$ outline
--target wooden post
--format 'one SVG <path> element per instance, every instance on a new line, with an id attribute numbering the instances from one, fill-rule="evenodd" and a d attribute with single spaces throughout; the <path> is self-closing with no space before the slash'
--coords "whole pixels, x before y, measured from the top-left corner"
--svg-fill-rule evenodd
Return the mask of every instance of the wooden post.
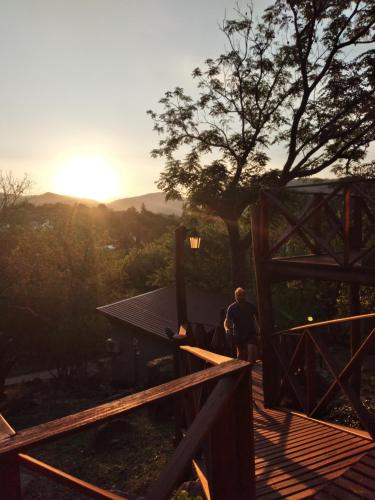
<path id="1" fill-rule="evenodd" d="M 322 209 L 321 209 L 317 211 L 316 211 L 313 216 L 313 228 L 314 234 L 316 234 L 320 240 L 322 237 Z M 322 195 L 320 194 L 315 194 L 313 195 L 314 199 L 314 206 L 318 205 L 322 200 Z M 321 254 L 322 250 L 320 245 L 315 239 L 314 241 L 315 253 L 317 254 Z"/>
<path id="2" fill-rule="evenodd" d="M 350 283 L 350 312 L 351 316 L 361 315 L 360 296 L 360 284 Z M 361 343 L 361 328 L 360 321 L 352 321 L 351 326 L 350 336 L 351 358 L 359 347 Z M 357 395 L 360 396 L 361 380 L 361 362 L 359 361 L 357 365 L 353 369 L 353 373 L 351 377 L 350 381 L 352 388 Z"/>
<path id="3" fill-rule="evenodd" d="M 208 480 L 211 499 L 218 500 L 250 500 L 255 499 L 255 475 L 253 426 L 251 400 L 252 402 L 250 371 L 248 367 L 233 395 L 233 399 L 225 406 L 210 433 L 210 438 L 208 464 Z"/>
<path id="4" fill-rule="evenodd" d="M 255 482 L 255 466 L 254 443 L 253 408 L 252 385 L 252 375 L 250 366 L 248 370 L 244 375 L 235 393 L 236 436 L 238 465 L 239 483 L 240 495 L 236 498 L 251 499 L 256 499 Z"/>
<path id="5" fill-rule="evenodd" d="M 269 274 L 266 268 L 266 262 L 269 257 L 267 206 L 264 193 L 260 198 L 259 205 L 253 208 L 251 218 L 253 246 L 253 262 L 256 280 L 257 298 L 257 304 L 262 344 L 263 358 L 263 379 L 264 401 L 265 407 L 271 407 L 276 405 L 279 392 L 280 378 L 280 373 L 278 360 L 274 351 L 272 334 L 274 329 L 273 320 L 272 301 L 271 286 Z"/>
<path id="6" fill-rule="evenodd" d="M 362 200 L 358 195 L 353 198 L 353 218 L 350 233 L 350 248 L 355 251 L 360 251 L 362 247 L 363 236 L 362 219 Z M 355 283 L 350 283 L 350 316 L 361 315 L 360 294 L 360 285 Z M 353 321 L 351 325 L 350 341 L 351 347 L 351 356 L 353 356 L 361 342 L 361 326 L 359 321 Z M 354 369 L 351 379 L 351 384 L 353 389 L 357 395 L 360 395 L 361 381 L 361 364 L 359 361 Z"/>
<path id="7" fill-rule="evenodd" d="M 18 459 L 16 454 L 10 454 L 0 458 L 0 500 L 21 500 L 21 490 L 20 473 Z"/>
<path id="8" fill-rule="evenodd" d="M 175 428 L 174 445 L 177 446 L 182 439 L 183 435 L 184 414 L 183 407 L 183 402 L 184 394 L 176 394 L 174 397 L 174 406 Z M 188 345 L 188 340 L 186 335 L 175 335 L 173 338 L 173 345 L 174 367 L 174 378 L 176 379 L 184 375 L 182 368 L 182 356 L 185 354 L 180 351 L 180 345 Z"/>
<path id="9" fill-rule="evenodd" d="M 350 235 L 351 222 L 350 213 L 351 209 L 350 205 L 351 197 L 350 185 L 345 185 L 344 192 L 344 266 L 348 265 L 350 258 Z"/>
<path id="10" fill-rule="evenodd" d="M 363 241 L 362 213 L 362 201 L 360 197 L 356 195 L 356 196 L 352 197 L 353 211 L 353 216 L 350 233 L 350 248 L 355 251 L 360 251 L 362 247 Z"/>
<path id="11" fill-rule="evenodd" d="M 185 226 L 179 226 L 175 231 L 175 271 L 176 293 L 177 316 L 178 324 L 178 329 L 183 324 L 188 322 L 187 314 L 186 293 L 185 281 L 184 264 L 184 245 L 187 232 Z"/>
<path id="12" fill-rule="evenodd" d="M 316 359 L 314 346 L 309 336 L 305 333 L 305 354 L 306 362 L 305 366 L 306 386 L 306 391 L 307 395 L 306 402 L 306 407 L 305 411 L 308 416 L 315 406 L 316 402 Z"/>

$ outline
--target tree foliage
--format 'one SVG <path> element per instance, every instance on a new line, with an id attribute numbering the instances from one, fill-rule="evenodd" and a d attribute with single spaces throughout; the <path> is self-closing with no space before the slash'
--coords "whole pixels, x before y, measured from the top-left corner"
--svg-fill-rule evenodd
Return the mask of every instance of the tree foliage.
<path id="1" fill-rule="evenodd" d="M 238 10 L 236 20 L 224 20 L 222 27 L 227 43 L 227 51 L 215 59 L 207 59 L 204 69 L 196 68 L 192 75 L 197 84 L 198 97 L 192 99 L 180 86 L 166 93 L 160 101 L 162 112 L 149 111 L 161 140 L 151 155 L 164 158 L 166 163 L 157 185 L 172 199 L 187 195 L 191 203 L 207 208 L 226 222 L 234 260 L 241 260 L 250 242 L 249 234 L 240 236 L 237 222 L 244 211 L 255 200 L 260 186 L 273 184 L 284 185 L 291 180 L 313 175 L 333 166 L 350 171 L 351 166 L 360 164 L 365 157 L 368 146 L 375 136 L 375 54 L 374 47 L 375 6 L 371 0 L 278 0 L 256 20 L 251 5 L 246 12 Z M 269 149 L 273 144 L 283 147 L 285 152 L 281 170 L 274 169 L 270 164 Z"/>
<path id="2" fill-rule="evenodd" d="M 0 394 L 5 377 L 14 364 L 36 370 L 57 366 L 61 373 L 69 375 L 93 357 L 104 352 L 103 342 L 109 324 L 96 313 L 96 307 L 122 299 L 130 295 L 135 288 L 134 282 L 125 281 L 126 271 L 124 264 L 125 256 L 134 249 L 140 249 L 159 237 L 172 225 L 177 224 L 173 218 L 151 213 L 144 209 L 139 212 L 133 209 L 122 212 L 115 212 L 103 206 L 89 208 L 83 205 L 70 206 L 59 204 L 36 206 L 26 203 L 8 204 L 0 225 Z"/>

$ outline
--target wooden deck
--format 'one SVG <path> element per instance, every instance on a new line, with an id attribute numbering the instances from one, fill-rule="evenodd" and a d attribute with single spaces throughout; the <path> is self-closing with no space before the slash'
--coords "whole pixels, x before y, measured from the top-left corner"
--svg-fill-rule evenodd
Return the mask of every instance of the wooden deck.
<path id="1" fill-rule="evenodd" d="M 265 265 L 270 273 L 272 281 L 282 281 L 286 279 L 296 279 L 309 278 L 338 281 L 344 281 L 361 284 L 374 285 L 375 281 L 375 265 L 363 265 L 362 259 L 350 266 L 339 265 L 335 259 L 329 255 L 316 255 L 307 255 L 291 257 L 275 257 L 267 261 Z M 350 260 L 354 260 L 360 253 L 353 251 L 350 254 Z"/>
<path id="2" fill-rule="evenodd" d="M 375 499 L 375 443 L 366 432 L 353 430 L 315 420 L 293 412 L 265 409 L 263 405 L 262 382 L 262 369 L 258 364 L 253 370 L 253 388 L 256 486 L 257 498 L 263 499 L 284 498 L 315 498 L 323 500 L 335 498 L 346 499 L 362 498 Z"/>

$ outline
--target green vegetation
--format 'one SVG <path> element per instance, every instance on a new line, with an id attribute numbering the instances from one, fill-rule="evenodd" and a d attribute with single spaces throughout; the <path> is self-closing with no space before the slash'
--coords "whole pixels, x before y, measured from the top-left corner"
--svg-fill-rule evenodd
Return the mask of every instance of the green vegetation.
<path id="1" fill-rule="evenodd" d="M 4 378 L 16 362 L 19 369 L 42 369 L 54 366 L 70 377 L 77 366 L 82 366 L 98 354 L 103 354 L 103 344 L 107 325 L 95 311 L 96 306 L 115 301 L 151 288 L 146 282 L 132 281 L 127 272 L 126 257 L 133 251 L 142 249 L 164 234 L 172 232 L 177 223 L 175 217 L 156 215 L 144 209 L 139 212 L 133 209 L 122 212 L 114 212 L 103 206 L 92 208 L 81 205 L 70 207 L 63 204 L 36 206 L 25 203 L 9 207 L 3 211 L 0 223 L 0 273 L 2 277 L 0 288 L 0 390 Z M 42 349 L 44 356 L 39 356 Z"/>

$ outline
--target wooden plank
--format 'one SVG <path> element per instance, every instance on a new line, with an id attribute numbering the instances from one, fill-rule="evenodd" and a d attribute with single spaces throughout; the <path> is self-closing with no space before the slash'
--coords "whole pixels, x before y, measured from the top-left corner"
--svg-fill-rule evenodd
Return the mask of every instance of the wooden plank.
<path id="1" fill-rule="evenodd" d="M 292 436 L 301 433 L 306 433 L 306 430 L 310 428 L 305 425 L 307 424 L 303 422 L 299 422 L 293 423 L 294 422 L 286 424 L 281 423 L 277 425 L 271 426 L 271 429 L 266 423 L 266 427 L 260 427 L 258 428 L 255 424 L 255 442 L 258 444 L 266 440 L 268 441 L 275 437 L 285 440 L 285 433 Z M 311 426 L 311 427 L 311 431 L 318 432 L 318 433 L 322 431 L 321 427 L 317 426 Z"/>
<path id="2" fill-rule="evenodd" d="M 374 286 L 375 282 L 375 270 L 370 268 L 352 267 L 346 269 L 336 264 L 320 263 L 321 256 L 314 256 L 304 260 L 293 258 L 283 258 L 273 259 L 264 263 L 264 267 L 266 267 L 267 272 L 272 279 L 273 283 L 305 278 L 318 279 L 332 281 L 342 281 L 350 283 L 357 283 L 361 285 L 367 285 Z"/>
<path id="3" fill-rule="evenodd" d="M 346 490 L 341 488 L 335 484 L 331 483 L 323 488 L 323 490 L 321 494 L 320 492 L 319 492 L 316 498 L 322 498 L 322 494 L 328 495 L 329 499 L 336 498 L 343 500 L 358 500 L 358 496 L 351 493 Z"/>
<path id="4" fill-rule="evenodd" d="M 361 474 L 359 470 L 355 470 L 354 467 L 345 472 L 344 477 L 343 475 L 344 478 L 359 484 L 359 485 L 364 486 L 369 489 L 373 491 L 374 496 L 375 498 L 375 471 L 372 471 L 373 473 L 372 477 L 367 475 Z"/>
<path id="5" fill-rule="evenodd" d="M 256 454 L 263 453 L 268 449 L 272 449 L 276 446 L 281 446 L 288 449 L 292 446 L 298 445 L 311 442 L 315 438 L 319 440 L 324 437 L 331 438 L 336 435 L 332 429 L 330 430 L 328 429 L 323 432 L 320 430 L 318 430 L 313 433 L 310 432 L 308 428 L 306 428 L 296 435 L 289 435 L 285 438 L 281 432 L 278 437 L 274 437 L 273 439 L 266 439 L 262 441 L 256 441 Z"/>
<path id="6" fill-rule="evenodd" d="M 310 426 L 303 422 L 301 423 L 289 424 L 282 426 L 274 431 L 266 431 L 260 432 L 256 434 L 257 438 L 256 440 L 257 444 L 261 444 L 263 442 L 269 443 L 270 442 L 275 442 L 278 440 L 286 443 L 292 440 L 297 440 L 302 437 L 302 438 L 307 437 L 311 435 L 322 435 L 332 433 L 330 434 L 338 433 L 334 429 L 326 428 L 323 426 Z"/>
<path id="7" fill-rule="evenodd" d="M 205 474 L 199 464 L 198 460 L 194 460 L 192 461 L 194 469 L 200 482 L 203 492 L 205 496 L 206 500 L 211 500 L 211 497 L 208 482 Z"/>
<path id="8" fill-rule="evenodd" d="M 360 472 L 362 475 L 362 477 L 374 478 L 375 476 L 375 471 L 374 467 L 367 466 L 364 462 L 363 464 L 362 461 L 360 461 L 353 466 L 352 470 Z"/>
<path id="9" fill-rule="evenodd" d="M 339 464 L 343 471 L 345 471 L 347 467 L 355 466 L 356 462 L 360 457 L 362 452 L 351 449 L 344 453 L 321 455 L 317 456 L 312 459 L 294 463 L 284 464 L 280 467 L 275 467 L 273 468 L 269 466 L 260 471 L 262 473 L 256 475 L 257 481 L 257 487 L 261 488 L 261 485 L 269 485 L 276 484 L 282 486 L 281 481 L 286 478 L 294 478 L 298 483 L 300 474 L 304 474 L 308 471 L 315 471 L 323 473 L 327 473 L 327 468 L 333 464 Z"/>
<path id="10" fill-rule="evenodd" d="M 341 470 L 346 471 L 347 468 L 354 464 L 357 459 L 358 461 L 358 456 L 345 457 L 345 453 L 343 459 L 340 454 L 340 460 L 333 456 L 328 460 L 323 459 L 308 465 L 304 462 L 299 464 L 298 468 L 286 470 L 284 469 L 278 474 L 273 474 L 268 477 L 263 478 L 257 477 L 257 490 L 258 492 L 262 491 L 262 487 L 267 487 L 276 484 L 280 490 L 281 489 L 289 485 L 300 482 L 306 482 L 306 478 L 318 475 L 324 476 L 332 471 Z"/>
<path id="11" fill-rule="evenodd" d="M 335 464 L 325 469 L 324 474 L 316 474 L 312 471 L 311 473 L 307 472 L 304 476 L 300 476 L 298 479 L 277 483 L 277 491 L 279 495 L 284 498 L 297 493 L 304 489 L 315 487 L 316 488 L 321 485 L 326 483 L 338 474 L 342 473 L 346 469 L 337 464 Z M 272 498 L 269 494 L 269 490 L 276 490 L 271 486 L 266 487 L 261 487 L 257 492 L 258 498 Z M 335 483 L 338 484 L 339 479 L 335 479 Z"/>
<path id="12" fill-rule="evenodd" d="M 351 434 L 373 441 L 373 439 L 367 431 L 362 430 L 348 427 L 338 424 L 330 422 L 318 420 L 299 412 L 294 410 L 290 410 L 280 409 L 280 413 L 281 412 L 297 416 L 298 417 L 303 420 L 307 420 L 308 421 L 313 422 L 319 425 L 331 427 L 343 432 Z"/>
<path id="13" fill-rule="evenodd" d="M 366 455 L 361 461 L 365 464 L 369 466 L 370 467 L 374 468 L 375 471 L 375 459 L 372 457 L 368 455 Z"/>
<path id="14" fill-rule="evenodd" d="M 265 471 L 270 473 L 278 469 L 282 470 L 290 468 L 291 469 L 297 469 L 304 466 L 300 464 L 309 463 L 314 463 L 317 458 L 320 460 L 324 460 L 326 456 L 330 457 L 336 454 L 346 453 L 347 455 L 351 454 L 350 446 L 355 446 L 355 443 L 336 443 L 336 446 L 332 447 L 324 447 L 324 449 L 310 449 L 305 454 L 302 448 L 287 456 L 283 456 L 282 450 L 279 450 L 279 454 L 268 459 L 269 460 L 255 462 L 257 476 L 265 473 Z M 358 450 L 355 450 L 358 456 L 366 451 L 366 445 L 362 446 L 358 446 Z"/>
<path id="15" fill-rule="evenodd" d="M 349 480 L 344 477 L 340 477 L 335 480 L 335 484 L 343 489 L 348 492 L 354 495 L 357 495 L 357 498 L 368 499 L 373 500 L 375 496 L 375 492 L 364 485 L 358 484 Z"/>
<path id="16" fill-rule="evenodd" d="M 280 450 L 275 449 L 273 453 L 272 451 L 261 455 L 261 457 L 256 456 L 255 461 L 256 465 L 272 460 L 274 463 L 287 461 L 305 457 L 307 458 L 316 454 L 321 454 L 332 449 L 338 449 L 347 444 L 358 445 L 358 442 L 355 438 L 347 436 L 336 436 L 333 440 L 332 437 L 325 438 L 319 443 L 314 442 L 302 448 L 298 446 L 292 446 L 280 453 Z"/>
<path id="17" fill-rule="evenodd" d="M 335 449 L 324 453 L 324 455 L 318 454 L 311 458 L 307 459 L 303 458 L 299 461 L 286 462 L 280 465 L 276 468 L 270 471 L 268 465 L 263 466 L 256 469 L 257 482 L 265 478 L 270 481 L 274 477 L 276 478 L 292 472 L 296 474 L 298 470 L 303 470 L 307 467 L 309 468 L 315 464 L 324 466 L 334 462 L 347 460 L 351 463 L 355 464 L 367 450 L 367 445 L 361 445 L 355 447 L 351 444 L 348 446 L 341 447 L 339 451 Z"/>
<path id="18" fill-rule="evenodd" d="M 188 346 L 180 346 L 180 349 L 189 353 L 213 365 L 218 365 L 229 361 L 233 361 L 233 358 L 232 358 L 214 353 L 197 347 Z"/>
<path id="19" fill-rule="evenodd" d="M 225 375 L 237 373 L 249 365 L 247 362 L 239 360 L 232 360 L 232 361 L 186 376 L 136 394 L 80 412 L 33 427 L 19 431 L 17 435 L 2 443 L 0 449 L 0 455 L 14 451 L 21 451 L 30 446 L 37 443 L 41 443 L 79 430 L 98 423 L 130 410 L 172 395 L 184 392 L 207 382 L 217 380 Z"/>
<path id="20" fill-rule="evenodd" d="M 0 414 L 0 437 L 2 438 L 16 435 L 16 431 L 12 428 L 5 418 Z"/>
<path id="21" fill-rule="evenodd" d="M 298 412 L 286 410 L 268 410 L 257 404 L 254 411 L 257 491 L 257 498 L 292 498 L 299 499 L 311 497 L 319 490 L 321 496 L 321 500 L 325 500 L 326 490 L 329 481 L 334 480 L 343 474 L 349 467 L 354 471 L 363 464 L 367 473 L 375 463 L 372 452 L 375 458 L 375 444 L 367 433 L 316 420 Z M 272 417 L 268 414 L 272 411 Z M 343 494 L 341 498 L 347 498 Z"/>
<path id="22" fill-rule="evenodd" d="M 357 316 L 352 316 L 340 318 L 337 318 L 333 320 L 329 320 L 321 322 L 314 322 L 306 324 L 291 328 L 287 330 L 281 330 L 273 334 L 275 335 L 279 335 L 284 333 L 304 331 L 308 329 L 311 330 L 311 329 L 320 328 L 331 325 L 354 321 L 359 321 L 365 319 L 375 318 L 375 313 L 368 313 L 370 314 L 365 314 Z"/>
<path id="23" fill-rule="evenodd" d="M 240 378 L 232 376 L 220 380 L 192 424 L 183 440 L 179 444 L 173 453 L 172 456 L 163 470 L 159 478 L 151 487 L 147 493 L 146 500 L 152 500 L 156 499 L 160 500 L 167 499 L 182 477 L 185 468 L 193 458 L 197 452 L 203 439 L 208 433 L 213 423 L 233 393 L 239 381 Z"/>
<path id="24" fill-rule="evenodd" d="M 62 471 L 44 463 L 30 456 L 23 454 L 19 454 L 18 458 L 20 465 L 29 469 L 36 473 L 50 478 L 54 481 L 80 492 L 90 496 L 92 498 L 112 500 L 126 500 L 126 498 L 105 490 L 101 488 L 86 482 Z"/>

